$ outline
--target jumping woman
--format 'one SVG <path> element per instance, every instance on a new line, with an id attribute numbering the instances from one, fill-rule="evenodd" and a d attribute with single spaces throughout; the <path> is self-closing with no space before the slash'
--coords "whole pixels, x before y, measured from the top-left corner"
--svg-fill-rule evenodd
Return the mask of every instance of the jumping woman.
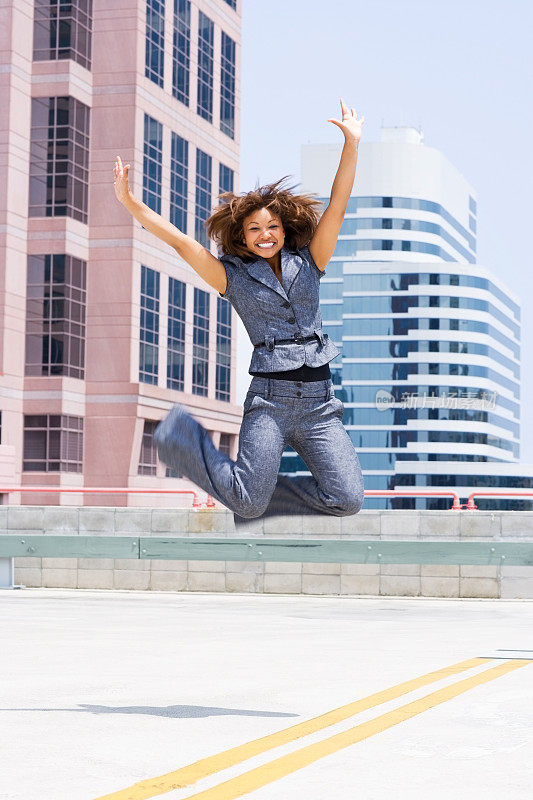
<path id="1" fill-rule="evenodd" d="M 329 363 L 340 352 L 323 331 L 319 302 L 319 282 L 334 251 L 354 181 L 363 120 L 341 100 L 342 120 L 330 119 L 344 133 L 345 140 L 328 207 L 319 217 L 320 203 L 310 194 L 295 194 L 282 186 L 283 180 L 240 195 L 226 192 L 205 225 L 209 236 L 219 246 L 219 258 L 134 197 L 128 185 L 129 165 L 123 166 L 119 155 L 113 171 L 116 198 L 146 229 L 171 246 L 210 285 L 232 304 L 243 322 L 254 348 L 249 372 L 253 377 L 245 401 L 236 462 L 215 448 L 207 431 L 182 407 L 176 404 L 156 429 L 155 438 L 160 459 L 233 511 L 237 525 L 245 519 L 282 514 L 324 514 L 343 516 L 358 513 L 363 501 L 363 482 L 358 457 L 342 422 L 343 404 L 334 396 Z M 282 454 L 288 444 L 302 457 L 312 477 L 278 475 Z"/>

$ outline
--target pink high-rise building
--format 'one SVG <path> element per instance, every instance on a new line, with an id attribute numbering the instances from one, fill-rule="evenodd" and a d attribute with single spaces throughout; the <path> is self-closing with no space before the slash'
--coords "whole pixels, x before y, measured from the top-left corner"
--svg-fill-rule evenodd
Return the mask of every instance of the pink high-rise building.
<path id="1" fill-rule="evenodd" d="M 1 281 L 0 286 L 0 482 L 11 485 L 58 486 L 58 494 L 12 495 L 9 502 L 71 504 L 186 504 L 169 496 L 60 494 L 60 487 L 126 487 L 187 488 L 189 482 L 170 473 L 156 459 L 152 432 L 174 402 L 183 403 L 211 433 L 217 446 L 234 455 L 242 411 L 235 403 L 236 320 L 229 304 L 208 287 L 173 250 L 143 229 L 114 198 L 113 167 L 117 153 L 131 166 L 130 179 L 135 195 L 208 247 L 204 224 L 222 190 L 237 189 L 239 153 L 239 116 L 240 10 L 234 0 L 75 0 L 67 5 L 54 0 L 11 0 L 0 32 L 1 163 L 0 200 Z"/>

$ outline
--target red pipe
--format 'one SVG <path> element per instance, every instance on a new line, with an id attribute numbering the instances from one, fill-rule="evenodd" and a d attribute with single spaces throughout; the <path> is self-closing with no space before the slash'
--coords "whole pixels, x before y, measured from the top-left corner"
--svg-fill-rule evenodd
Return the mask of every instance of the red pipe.
<path id="1" fill-rule="evenodd" d="M 8 487 L 0 487 L 0 493 L 30 492 L 67 493 L 78 493 L 131 494 L 141 493 L 152 494 L 193 494 L 193 507 L 201 507 L 198 493 L 193 490 L 160 489 L 126 488 L 94 487 L 81 487 L 77 488 L 73 487 L 43 487 L 29 486 L 15 487 L 12 486 Z M 210 507 L 214 506 L 214 502 L 210 496 L 208 496 L 206 505 Z"/>
<path id="2" fill-rule="evenodd" d="M 392 497 L 399 496 L 403 497 L 434 496 L 440 496 L 453 497 L 453 503 L 450 510 L 461 510 L 462 506 L 458 494 L 452 491 L 431 491 L 417 490 L 413 491 L 393 490 L 365 490 L 364 495 L 367 496 L 388 496 Z"/>
<path id="3" fill-rule="evenodd" d="M 193 494 L 193 507 L 200 507 L 201 505 L 198 494 L 193 490 L 157 489 L 97 487 L 43 487 L 29 486 L 11 487 L 0 487 L 0 493 L 31 492 L 64 493 L 77 493 L 134 494 L 138 493 L 153 494 Z M 452 491 L 396 490 L 365 490 L 364 496 L 414 497 L 453 497 L 453 503 L 450 510 L 460 510 L 462 506 L 457 493 Z M 206 508 L 215 508 L 215 503 L 212 497 L 207 495 Z M 470 505 L 474 492 L 469 498 L 468 509 L 476 508 L 476 505 Z M 528 494 L 533 495 L 533 491 Z"/>
<path id="4" fill-rule="evenodd" d="M 492 497 L 503 497 L 526 496 L 533 496 L 533 491 L 515 491 L 505 492 L 475 491 L 469 495 L 467 504 L 466 506 L 467 510 L 477 510 L 477 505 L 475 504 L 474 497 L 479 497 L 483 496 Z"/>

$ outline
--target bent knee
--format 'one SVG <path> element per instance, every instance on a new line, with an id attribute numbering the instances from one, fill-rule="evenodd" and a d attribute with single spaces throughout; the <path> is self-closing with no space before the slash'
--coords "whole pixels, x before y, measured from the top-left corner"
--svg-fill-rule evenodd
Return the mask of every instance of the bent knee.
<path id="1" fill-rule="evenodd" d="M 364 492 L 362 488 L 361 490 L 353 494 L 347 495 L 343 498 L 341 498 L 338 507 L 339 511 L 338 516 L 349 516 L 358 513 L 362 507 L 364 499 Z"/>
<path id="2" fill-rule="evenodd" d="M 271 493 L 260 491 L 254 491 L 241 491 L 240 496 L 234 502 L 232 510 L 239 516 L 246 519 L 253 519 L 261 516 L 265 511 L 270 501 Z"/>
<path id="3" fill-rule="evenodd" d="M 255 503 L 251 501 L 244 503 L 242 502 L 237 504 L 233 509 L 234 513 L 243 518 L 248 519 L 252 519 L 260 517 L 265 511 L 269 503 Z"/>

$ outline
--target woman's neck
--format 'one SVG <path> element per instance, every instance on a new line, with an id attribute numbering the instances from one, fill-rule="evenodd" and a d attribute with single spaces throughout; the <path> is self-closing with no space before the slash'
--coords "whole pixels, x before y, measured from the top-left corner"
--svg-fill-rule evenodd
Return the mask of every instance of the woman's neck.
<path id="1" fill-rule="evenodd" d="M 279 273 L 281 270 L 281 251 L 279 251 L 272 257 L 265 259 L 269 264 L 275 273 Z"/>

